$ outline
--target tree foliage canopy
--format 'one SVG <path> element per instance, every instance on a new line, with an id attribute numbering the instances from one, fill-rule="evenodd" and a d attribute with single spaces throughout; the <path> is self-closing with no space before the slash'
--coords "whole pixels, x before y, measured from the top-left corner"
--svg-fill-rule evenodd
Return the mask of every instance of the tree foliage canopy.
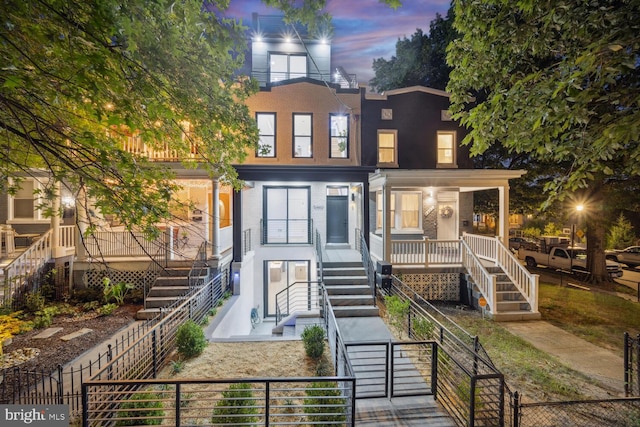
<path id="1" fill-rule="evenodd" d="M 51 174 L 50 182 L 63 182 L 74 192 L 83 187 L 103 212 L 117 214 L 127 225 L 147 228 L 168 214 L 168 205 L 175 187 L 169 171 L 123 149 L 123 139 L 133 135 L 148 145 L 183 159 L 192 158 L 194 143 L 210 172 L 234 182 L 236 174 L 230 163 L 243 159 L 246 146 L 254 144 L 257 132 L 247 108 L 241 101 L 257 88 L 249 81 L 236 79 L 233 72 L 242 65 L 245 42 L 242 27 L 235 21 L 204 10 L 200 0 L 166 1 L 127 0 L 120 2 L 100 0 L 90 2 L 78 1 L 42 0 L 30 2 L 2 0 L 0 15 L 0 106 L 0 172 L 2 189 L 16 191 L 8 177 L 21 173 L 31 175 L 34 167 L 46 170 Z M 227 1 L 218 1 L 212 5 L 222 9 Z M 45 195 L 52 196 L 51 187 L 46 187 Z"/>
<path id="2" fill-rule="evenodd" d="M 448 61 L 454 67 L 448 89 L 452 94 L 452 110 L 471 131 L 464 142 L 472 144 L 472 153 L 481 153 L 493 144 L 502 144 L 513 152 L 531 153 L 539 159 L 557 162 L 570 161 L 570 168 L 546 187 L 552 196 L 587 187 L 590 183 L 619 175 L 638 175 L 640 171 L 640 59 L 640 3 L 634 0 L 594 0 L 582 2 L 559 0 L 540 2 L 531 0 L 509 1 L 496 0 L 483 2 L 460 0 L 455 2 L 455 27 L 462 36 L 450 45 Z M 479 102 L 472 103 L 474 95 Z"/>
<path id="3" fill-rule="evenodd" d="M 452 113 L 471 130 L 463 142 L 471 145 L 471 154 L 478 154 L 499 143 L 512 153 L 525 153 L 542 162 L 566 164 L 566 169 L 552 176 L 545 184 L 548 204 L 579 192 L 589 197 L 587 223 L 588 232 L 589 270 L 596 279 L 604 279 L 604 228 L 607 190 L 610 184 L 629 183 L 636 185 L 640 169 L 640 3 L 636 0 L 594 0 L 584 1 L 552 0 L 541 2 L 530 0 L 509 1 L 497 0 L 482 1 L 458 0 L 454 3 L 456 29 L 461 36 L 449 46 L 448 61 L 453 67 L 447 89 L 452 95 Z"/>
<path id="4" fill-rule="evenodd" d="M 421 29 L 417 29 L 410 39 L 404 38 L 396 42 L 396 55 L 387 61 L 383 58 L 374 59 L 373 66 L 375 76 L 370 82 L 371 88 L 379 92 L 393 89 L 418 85 L 444 90 L 447 84 L 451 68 L 446 64 L 446 46 L 457 36 L 452 26 L 453 20 L 451 8 L 445 18 L 438 14 L 435 19 L 430 22 L 429 34 L 424 34 Z"/>

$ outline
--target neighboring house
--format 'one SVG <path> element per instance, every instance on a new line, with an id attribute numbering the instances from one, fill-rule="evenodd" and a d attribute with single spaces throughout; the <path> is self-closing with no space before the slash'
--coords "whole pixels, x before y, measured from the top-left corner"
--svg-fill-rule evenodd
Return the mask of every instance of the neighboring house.
<path id="1" fill-rule="evenodd" d="M 369 178 L 369 201 L 371 218 L 368 231 L 372 260 L 390 262 L 395 273 L 402 273 L 403 280 L 427 299 L 459 301 L 465 269 L 451 269 L 451 264 L 460 259 L 459 239 L 466 233 L 472 233 L 474 224 L 473 195 L 475 191 L 495 189 L 499 196 L 499 216 L 496 233 L 504 244 L 508 246 L 509 180 L 521 177 L 524 171 L 474 169 L 467 148 L 459 144 L 468 132 L 451 118 L 449 112 L 449 94 L 440 90 L 417 86 L 388 91 L 381 95 L 365 93 L 362 102 L 362 129 L 363 163 L 374 163 L 378 168 Z"/>

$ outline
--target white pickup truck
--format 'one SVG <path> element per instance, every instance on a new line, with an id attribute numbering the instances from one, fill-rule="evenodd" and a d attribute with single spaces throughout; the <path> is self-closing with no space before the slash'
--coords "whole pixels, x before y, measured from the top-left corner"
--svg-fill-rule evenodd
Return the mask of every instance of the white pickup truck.
<path id="1" fill-rule="evenodd" d="M 525 262 L 528 267 L 535 267 L 539 264 L 559 270 L 570 271 L 575 274 L 587 274 L 586 261 L 586 250 L 582 248 L 574 248 L 562 246 L 557 246 L 547 245 L 545 241 L 541 240 L 539 245 L 529 247 L 521 246 L 518 250 L 518 257 Z M 621 277 L 623 273 L 621 266 L 616 262 L 607 259 L 606 264 L 607 270 L 611 278 Z"/>

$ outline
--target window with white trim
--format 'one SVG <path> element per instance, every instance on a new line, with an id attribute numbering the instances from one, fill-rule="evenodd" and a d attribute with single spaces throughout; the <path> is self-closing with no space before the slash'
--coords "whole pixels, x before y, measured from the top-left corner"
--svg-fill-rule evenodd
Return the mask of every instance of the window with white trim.
<path id="1" fill-rule="evenodd" d="M 456 131 L 437 131 L 437 167 L 456 167 Z"/>
<path id="2" fill-rule="evenodd" d="M 298 158 L 312 158 L 312 114 L 307 114 L 293 113 L 293 157 Z"/>
<path id="3" fill-rule="evenodd" d="M 422 232 L 422 193 L 418 191 L 393 191 L 390 196 L 390 222 L 392 231 L 401 232 Z M 376 196 L 376 229 L 382 229 L 382 218 L 383 212 L 382 193 L 378 192 Z"/>
<path id="4" fill-rule="evenodd" d="M 397 166 L 397 130 L 378 130 L 377 136 L 378 142 L 378 160 L 377 162 L 378 166 Z"/>
<path id="5" fill-rule="evenodd" d="M 348 158 L 349 120 L 349 116 L 341 114 L 330 114 L 330 158 Z"/>
<path id="6" fill-rule="evenodd" d="M 274 82 L 297 78 L 303 77 L 307 77 L 307 55 L 272 54 L 270 56 L 270 82 Z"/>
<path id="7" fill-rule="evenodd" d="M 20 222 L 21 221 L 28 221 L 43 220 L 44 218 L 41 211 L 38 207 L 40 205 L 41 201 L 37 193 L 41 189 L 41 185 L 35 178 L 26 178 L 19 183 L 19 188 L 15 194 L 9 197 L 9 220 Z"/>
<path id="8" fill-rule="evenodd" d="M 258 157 L 276 157 L 276 113 L 256 113 L 256 120 L 259 131 L 259 136 L 258 149 L 256 155 Z"/>

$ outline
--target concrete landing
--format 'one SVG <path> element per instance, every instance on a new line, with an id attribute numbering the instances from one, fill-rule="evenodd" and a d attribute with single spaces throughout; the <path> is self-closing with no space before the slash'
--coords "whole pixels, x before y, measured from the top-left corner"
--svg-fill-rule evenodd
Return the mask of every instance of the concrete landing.
<path id="1" fill-rule="evenodd" d="M 455 423 L 433 398 L 433 396 L 421 396 L 414 397 L 362 399 L 356 401 L 356 426 L 362 426 L 381 427 L 412 426 L 421 427 L 425 426 L 436 427 L 452 427 L 457 425 Z"/>

